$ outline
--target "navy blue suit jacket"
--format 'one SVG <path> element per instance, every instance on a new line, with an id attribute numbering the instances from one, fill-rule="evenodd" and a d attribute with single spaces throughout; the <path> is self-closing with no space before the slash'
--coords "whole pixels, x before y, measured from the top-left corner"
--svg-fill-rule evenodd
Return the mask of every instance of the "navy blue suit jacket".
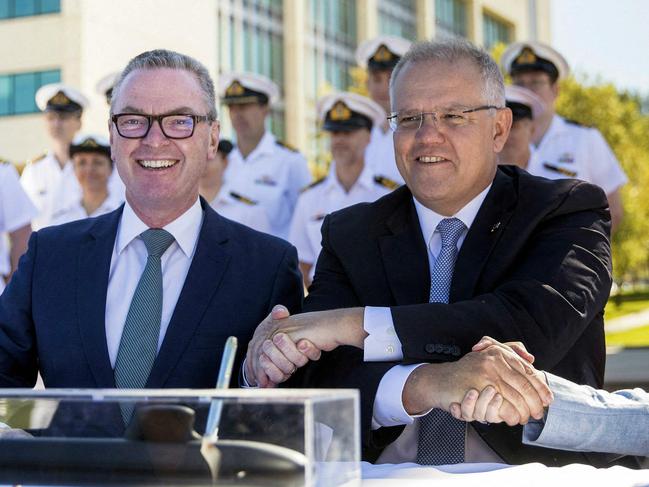
<path id="1" fill-rule="evenodd" d="M 110 264 L 118 225 L 122 212 L 121 208 L 106 215 L 41 230 L 31 236 L 28 249 L 10 283 L 0 298 L 0 387 L 33 387 L 39 370 L 47 387 L 114 388 L 115 384 L 106 344 L 105 309 Z M 223 218 L 202 201 L 204 217 L 195 254 L 161 347 L 146 385 L 150 388 L 214 388 L 225 339 L 231 335 L 237 336 L 240 346 L 235 364 L 238 371 L 248 343 L 256 327 L 277 303 L 285 304 L 293 314 L 300 311 L 303 295 L 295 248 L 284 241 Z"/>

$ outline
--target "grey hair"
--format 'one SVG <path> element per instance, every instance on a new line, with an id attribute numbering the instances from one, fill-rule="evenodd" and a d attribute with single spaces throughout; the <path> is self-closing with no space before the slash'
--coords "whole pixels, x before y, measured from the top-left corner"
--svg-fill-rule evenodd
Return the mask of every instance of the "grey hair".
<path id="1" fill-rule="evenodd" d="M 505 101 L 504 80 L 496 62 L 487 52 L 464 39 L 458 38 L 453 38 L 437 41 L 425 41 L 414 43 L 406 54 L 402 57 L 392 72 L 389 85 L 390 99 L 394 101 L 394 89 L 396 80 L 399 74 L 408 63 L 429 63 L 433 62 L 456 63 L 463 60 L 467 60 L 474 64 L 479 71 L 483 82 L 483 94 L 486 104 L 504 107 Z"/>
<path id="2" fill-rule="evenodd" d="M 113 113 L 113 108 L 118 97 L 122 85 L 127 76 L 132 72 L 136 70 L 150 70 L 163 68 L 167 68 L 179 70 L 184 70 L 194 74 L 199 84 L 204 96 L 208 111 L 207 115 L 210 120 L 216 120 L 218 115 L 216 107 L 216 101 L 214 83 L 206 67 L 201 63 L 192 57 L 173 51 L 162 49 L 157 49 L 141 53 L 130 60 L 127 65 L 121 73 L 113 89 L 111 100 L 111 113 Z"/>

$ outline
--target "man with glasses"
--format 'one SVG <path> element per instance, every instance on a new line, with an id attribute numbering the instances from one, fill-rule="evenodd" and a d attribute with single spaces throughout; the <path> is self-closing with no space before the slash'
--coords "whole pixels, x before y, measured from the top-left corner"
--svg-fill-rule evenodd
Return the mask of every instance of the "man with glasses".
<path id="1" fill-rule="evenodd" d="M 246 358 L 246 379 L 261 386 L 271 386 L 288 379 L 310 359 L 320 359 L 299 370 L 289 383 L 323 387 L 351 387 L 360 388 L 365 460 L 389 462 L 416 461 L 423 464 L 482 462 L 524 463 L 535 460 L 550 465 L 589 461 L 606 464 L 607 458 L 594 459 L 571 453 L 534 449 L 521 445 L 520 430 L 473 424 L 467 427 L 445 413 L 453 402 L 460 402 L 469 383 L 491 384 L 501 393 L 514 416 L 539 418 L 552 398 L 547 386 L 523 360 L 500 348 L 474 353 L 471 347 L 485 335 L 525 343 L 541 368 L 577 382 L 602 386 L 605 354 L 602 314 L 610 288 L 609 216 L 605 195 L 598 187 L 575 180 L 548 181 L 531 175 L 513 166 L 497 166 L 497 156 L 507 139 L 512 119 L 511 109 L 506 108 L 502 75 L 492 58 L 466 41 L 458 39 L 415 44 L 396 66 L 391 79 L 392 124 L 397 165 L 407 184 L 373 203 L 356 205 L 327 216 L 322 225 L 322 249 L 304 310 L 309 312 L 291 317 L 279 306 L 257 329 Z M 530 392 L 525 399 L 518 391 Z"/>
<path id="2" fill-rule="evenodd" d="M 600 132 L 595 128 L 587 127 L 565 119 L 556 114 L 555 105 L 560 89 L 560 81 L 569 75 L 568 64 L 561 54 L 551 47 L 537 41 L 512 43 L 502 55 L 501 61 L 503 69 L 511 75 L 513 84 L 529 89 L 541 98 L 546 105 L 546 109 L 535 122 L 534 147 L 527 170 L 532 174 L 554 179 L 571 177 L 581 179 L 600 186 L 607 195 L 611 213 L 612 231 L 616 229 L 623 217 L 623 209 L 620 190 L 628 180 L 615 156 Z"/>
<path id="3" fill-rule="evenodd" d="M 219 133 L 213 82 L 202 64 L 187 56 L 164 49 L 142 53 L 129 62 L 115 85 L 111 101 L 110 132 L 111 157 L 126 187 L 126 203 L 117 210 L 102 216 L 44 229 L 31 235 L 28 250 L 0 301 L 0 387 L 33 387 L 39 370 L 46 387 L 105 388 L 213 388 L 226 337 L 233 335 L 245 344 L 275 302 L 287 302 L 290 310 L 299 311 L 303 292 L 295 249 L 283 241 L 221 217 L 199 196 L 199 181 L 208 162 L 216 157 Z"/>

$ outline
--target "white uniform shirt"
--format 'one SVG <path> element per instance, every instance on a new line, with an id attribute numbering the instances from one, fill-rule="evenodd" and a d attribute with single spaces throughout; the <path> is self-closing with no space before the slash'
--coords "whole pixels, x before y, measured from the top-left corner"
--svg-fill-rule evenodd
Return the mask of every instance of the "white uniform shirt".
<path id="1" fill-rule="evenodd" d="M 45 157 L 27 165 L 23 171 L 21 178 L 21 182 L 25 191 L 39 211 L 39 215 L 32 223 L 34 231 L 51 224 L 53 214 L 60 209 L 72 205 L 81 199 L 81 189 L 73 169 L 72 164 L 68 161 L 62 168 L 53 153 L 49 152 Z M 110 177 L 108 185 L 110 193 L 123 198 L 124 194 L 124 186 L 118 174 L 114 169 Z"/>
<path id="2" fill-rule="evenodd" d="M 267 214 L 261 206 L 242 196 L 225 191 L 223 187 L 211 203 L 209 205 L 221 215 L 229 219 L 245 225 L 264 233 L 270 233 L 270 225 Z"/>
<path id="3" fill-rule="evenodd" d="M 580 179 L 600 186 L 608 195 L 625 184 L 628 180 L 614 154 L 599 131 L 595 129 L 568 122 L 560 116 L 555 115 L 549 128 L 538 146 L 532 153 L 527 171 L 533 174 L 551 179 L 572 178 Z"/>
<path id="4" fill-rule="evenodd" d="M 382 126 L 374 125 L 372 129 L 370 142 L 365 151 L 365 158 L 366 164 L 372 169 L 374 174 L 388 178 L 400 184 L 405 183 L 398 170 L 395 160 L 395 154 L 393 140 L 393 132 L 389 129 L 384 133 Z"/>
<path id="5" fill-rule="evenodd" d="M 123 201 L 122 197 L 113 196 L 109 193 L 107 197 L 97 209 L 88 215 L 80 200 L 78 200 L 66 206 L 59 209 L 52 215 L 51 224 L 53 225 L 57 225 L 91 217 L 97 217 L 115 210 Z"/>
<path id="6" fill-rule="evenodd" d="M 110 267 L 107 294 L 105 314 L 106 339 L 111 366 L 114 367 L 127 314 L 138 283 L 146 264 L 148 253 L 145 245 L 139 235 L 149 227 L 139 219 L 127 202 L 118 226 Z M 163 228 L 174 236 L 174 241 L 161 257 L 163 289 L 162 314 L 158 345 L 159 351 L 194 256 L 202 223 L 203 212 L 198 199 L 195 204 L 183 214 Z"/>
<path id="7" fill-rule="evenodd" d="M 37 211 L 29 198 L 21 187 L 16 169 L 10 163 L 0 163 L 0 295 L 4 289 L 5 284 L 2 276 L 8 275 L 11 269 L 7 233 L 15 231 L 30 223 L 32 219 L 37 215 Z"/>
<path id="8" fill-rule="evenodd" d="M 303 192 L 298 199 L 289 234 L 289 241 L 297 248 L 299 261 L 312 265 L 309 277 L 313 278 L 315 269 L 314 265 L 321 250 L 321 235 L 320 231 L 323 220 L 327 214 L 357 203 L 374 201 L 392 190 L 375 181 L 371 168 L 365 167 L 354 184 L 347 193 L 336 177 L 335 170 L 335 162 L 333 162 L 328 176 Z"/>
<path id="9" fill-rule="evenodd" d="M 232 191 L 240 195 L 244 195 L 257 203 L 266 211 L 271 227 L 271 234 L 286 239 L 288 235 L 289 227 L 294 208 L 301 189 L 309 183 L 311 178 L 305 158 L 298 152 L 288 149 L 280 144 L 271 133 L 266 132 L 255 149 L 244 159 L 237 147 L 228 156 L 228 166 L 224 175 L 226 191 Z"/>

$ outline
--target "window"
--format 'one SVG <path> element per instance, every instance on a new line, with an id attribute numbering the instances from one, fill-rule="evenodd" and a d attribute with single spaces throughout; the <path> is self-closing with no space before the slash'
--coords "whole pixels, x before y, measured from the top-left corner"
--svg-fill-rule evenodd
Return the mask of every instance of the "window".
<path id="1" fill-rule="evenodd" d="M 324 168 L 328 161 L 328 145 L 318 129 L 318 122 L 315 108 L 317 99 L 332 91 L 345 91 L 352 83 L 350 68 L 357 65 L 354 56 L 357 44 L 356 19 L 356 2 L 352 0 L 309 0 L 306 12 L 308 16 L 305 35 L 306 39 L 306 63 L 307 81 L 306 94 L 307 98 L 308 146 L 306 151 L 309 159 L 315 159 L 317 165 Z"/>
<path id="2" fill-rule="evenodd" d="M 396 0 L 398 1 L 379 0 L 378 6 L 379 34 L 393 35 L 415 41 L 416 37 L 416 18 L 415 14 L 416 10 L 415 0 Z"/>
<path id="3" fill-rule="evenodd" d="M 60 0 L 0 0 L 0 19 L 6 19 L 19 17 L 32 16 L 44 14 L 56 13 L 60 12 Z"/>
<path id="4" fill-rule="evenodd" d="M 483 35 L 484 45 L 487 50 L 491 49 L 495 44 L 500 43 L 509 44 L 511 41 L 511 30 L 509 25 L 490 15 L 484 13 L 483 20 Z"/>
<path id="5" fill-rule="evenodd" d="M 283 17 L 281 0 L 244 0 L 239 4 L 228 5 L 224 3 L 220 6 L 222 19 L 221 28 L 230 41 L 221 49 L 221 71 L 226 70 L 225 66 L 229 66 L 231 71 L 243 71 L 261 74 L 271 79 L 282 89 L 284 78 L 283 49 Z M 285 130 L 283 101 L 271 107 L 270 130 L 279 138 L 283 138 Z"/>
<path id="6" fill-rule="evenodd" d="M 34 99 L 36 91 L 42 86 L 46 84 L 55 83 L 60 81 L 60 70 L 49 70 L 45 71 L 13 74 L 0 75 L 0 116 L 14 115 L 39 112 Z"/>
<path id="7" fill-rule="evenodd" d="M 467 6 L 463 0 L 436 0 L 435 8 L 437 35 L 441 37 L 458 36 L 467 37 Z"/>

